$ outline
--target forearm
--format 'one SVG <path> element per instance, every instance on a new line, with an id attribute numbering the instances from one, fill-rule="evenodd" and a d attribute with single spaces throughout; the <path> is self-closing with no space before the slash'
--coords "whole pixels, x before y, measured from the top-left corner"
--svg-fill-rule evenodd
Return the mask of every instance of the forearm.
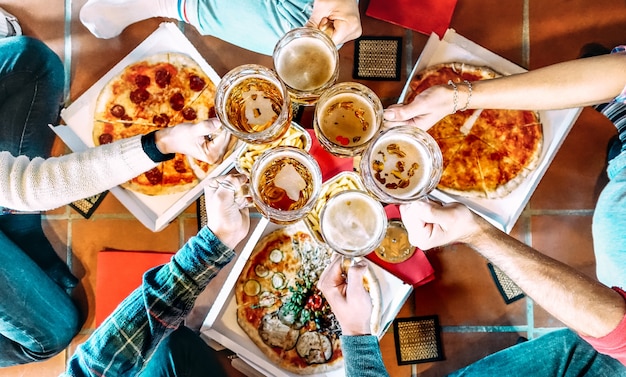
<path id="1" fill-rule="evenodd" d="M 193 306 L 196 298 L 220 269 L 233 258 L 234 252 L 223 244 L 205 227 L 182 248 L 172 259 L 170 263 L 148 271 L 144 275 L 142 286 L 133 291 L 78 349 L 69 361 L 67 371 L 67 376 L 116 376 L 137 375 L 160 341 L 166 337 L 180 325 Z"/>
<path id="2" fill-rule="evenodd" d="M 570 267 L 543 254 L 490 226 L 485 224 L 483 231 L 471 237 L 467 243 L 497 266 L 513 280 L 525 293 L 546 310 L 569 327 L 582 334 L 597 337 L 603 336 L 615 329 L 626 313 L 626 306 L 620 294 Z"/>
<path id="3" fill-rule="evenodd" d="M 482 108 L 544 110 L 580 107 L 609 101 L 619 95 L 626 85 L 626 54 L 612 54 L 590 58 L 574 60 L 556 64 L 524 73 L 490 80 L 474 82 L 469 108 L 476 109 Z M 459 104 L 465 104 L 468 94 L 468 88 L 464 85 L 459 85 Z"/>
<path id="4" fill-rule="evenodd" d="M 132 138 L 56 158 L 43 159 L 39 158 L 31 160 L 24 156 L 14 157 L 5 152 L 0 153 L 0 176 L 5 180 L 3 189 L 0 193 L 0 206 L 21 210 L 46 210 L 56 208 L 76 200 L 97 194 L 120 184 L 154 167 L 156 163 L 149 159 L 142 149 L 139 136 Z"/>

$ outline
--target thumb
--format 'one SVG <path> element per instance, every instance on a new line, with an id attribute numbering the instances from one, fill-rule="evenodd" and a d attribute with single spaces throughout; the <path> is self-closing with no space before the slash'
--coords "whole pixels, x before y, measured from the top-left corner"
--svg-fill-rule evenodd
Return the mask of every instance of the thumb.
<path id="1" fill-rule="evenodd" d="M 349 268 L 347 276 L 348 280 L 346 295 L 348 297 L 358 297 L 364 294 L 368 294 L 363 283 L 363 279 L 368 267 L 365 262 L 361 261 L 353 265 Z"/>

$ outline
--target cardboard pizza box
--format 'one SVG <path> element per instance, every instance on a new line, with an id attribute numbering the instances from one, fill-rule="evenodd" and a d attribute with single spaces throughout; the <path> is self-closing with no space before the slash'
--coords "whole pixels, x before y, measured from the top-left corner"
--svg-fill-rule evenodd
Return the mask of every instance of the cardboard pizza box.
<path id="1" fill-rule="evenodd" d="M 461 202 L 508 234 L 515 224 L 547 169 L 582 110 L 581 108 L 568 109 L 549 111 L 539 111 L 540 120 L 543 124 L 544 140 L 539 165 L 532 173 L 527 176 L 523 183 L 507 196 L 497 199 L 468 198 L 448 194 L 436 189 L 431 193 L 432 197 L 443 202 Z M 489 66 L 504 75 L 523 73 L 525 69 L 505 59 L 458 34 L 453 29 L 449 29 L 441 40 L 436 34 L 432 34 L 419 57 L 399 99 L 399 103 L 403 102 L 409 91 L 409 83 L 416 73 L 432 65 L 449 62 L 462 62 L 478 66 Z"/>
<path id="2" fill-rule="evenodd" d="M 281 227 L 282 226 L 270 222 L 256 213 L 252 215 L 256 228 L 251 229 L 245 243 L 240 244 L 236 249 L 237 257 L 235 261 L 231 261 L 232 267 L 223 282 L 201 327 L 200 331 L 203 338 L 211 339 L 235 352 L 245 362 L 263 375 L 274 377 L 295 377 L 300 375 L 287 371 L 275 365 L 261 351 L 240 327 L 237 322 L 236 313 L 236 301 L 234 293 L 235 285 L 247 261 L 258 241 L 265 235 Z M 405 283 L 401 280 L 374 263 L 370 263 L 381 288 L 382 304 L 382 314 L 379 330 L 376 335 L 380 338 L 385 334 L 413 289 L 411 285 Z M 311 375 L 317 377 L 340 377 L 345 376 L 344 368 L 340 368 L 331 372 Z M 308 229 L 301 223 L 303 231 Z M 216 285 L 212 290 L 218 289 Z"/>
<path id="3" fill-rule="evenodd" d="M 69 106 L 61 111 L 61 115 L 66 125 L 61 125 L 51 128 L 61 138 L 72 151 L 77 152 L 94 146 L 92 135 L 95 103 L 100 92 L 106 83 L 130 64 L 154 54 L 168 52 L 176 52 L 186 54 L 195 60 L 209 77 L 216 87 L 219 82 L 220 77 L 179 29 L 171 21 L 161 24 L 157 29 Z M 156 232 L 161 230 L 190 205 L 202 194 L 203 186 L 202 182 L 188 191 L 171 195 L 151 196 L 136 193 L 119 187 L 113 187 L 110 191 L 139 221 L 149 229 Z M 244 144 L 238 140 L 233 152 L 219 165 L 213 170 L 205 180 L 231 169 L 238 150 L 242 148 Z"/>

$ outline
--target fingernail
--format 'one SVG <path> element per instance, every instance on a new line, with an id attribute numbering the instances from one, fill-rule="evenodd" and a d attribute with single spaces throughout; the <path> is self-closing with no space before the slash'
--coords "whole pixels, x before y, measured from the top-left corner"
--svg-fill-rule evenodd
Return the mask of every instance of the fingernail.
<path id="1" fill-rule="evenodd" d="M 395 113 L 392 111 L 387 111 L 387 110 L 383 112 L 383 118 L 386 120 L 391 120 L 395 119 Z"/>

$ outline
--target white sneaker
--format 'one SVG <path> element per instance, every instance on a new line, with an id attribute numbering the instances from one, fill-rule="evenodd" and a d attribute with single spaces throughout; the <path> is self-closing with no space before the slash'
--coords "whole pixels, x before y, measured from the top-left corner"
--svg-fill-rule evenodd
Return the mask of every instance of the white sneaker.
<path id="1" fill-rule="evenodd" d="M 0 8 L 0 38 L 3 38 L 13 36 L 17 36 L 22 35 L 22 30 L 20 25 L 16 17 L 4 10 L 4 9 Z"/>

